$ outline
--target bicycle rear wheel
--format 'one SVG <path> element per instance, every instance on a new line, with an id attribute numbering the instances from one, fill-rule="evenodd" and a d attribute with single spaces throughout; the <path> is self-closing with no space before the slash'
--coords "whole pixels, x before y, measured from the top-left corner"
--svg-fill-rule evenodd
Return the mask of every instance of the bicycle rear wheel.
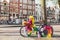
<path id="1" fill-rule="evenodd" d="M 44 31 L 43 29 L 43 32 L 40 31 L 41 37 L 46 37 L 51 29 L 52 34 L 51 32 L 51 38 L 53 35 L 53 28 L 52 27 L 47 25 L 48 26 L 43 27 Z M 49 28 L 50 30 L 48 32 L 48 29 L 44 29 L 45 28 Z M 42 29 L 42 28 L 41 27 L 41 29 Z M 43 36 L 43 34 L 44 34 L 44 35 Z"/>

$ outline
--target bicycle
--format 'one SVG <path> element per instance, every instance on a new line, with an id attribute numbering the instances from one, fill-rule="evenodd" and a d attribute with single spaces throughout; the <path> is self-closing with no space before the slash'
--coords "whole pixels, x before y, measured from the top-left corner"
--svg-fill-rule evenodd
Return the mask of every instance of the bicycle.
<path id="1" fill-rule="evenodd" d="M 34 34 L 33 36 L 34 30 L 31 36 L 29 37 L 38 37 L 38 32 L 39 32 L 41 37 L 45 37 L 48 35 L 48 30 L 47 29 L 43 30 L 42 30 L 44 27 L 40 25 L 39 27 L 38 25 L 39 30 L 40 31 L 36 32 L 35 36 Z M 20 35 L 24 37 L 28 37 L 27 34 L 28 36 L 27 31 L 27 29 L 26 31 L 24 26 L 20 28 Z M 53 35 L 53 29 L 50 25 L 51 30 L 52 34 L 51 32 L 51 38 Z M 43 35 L 42 33 L 44 33 L 44 36 Z M 48 24 L 47 26 L 49 26 Z"/>

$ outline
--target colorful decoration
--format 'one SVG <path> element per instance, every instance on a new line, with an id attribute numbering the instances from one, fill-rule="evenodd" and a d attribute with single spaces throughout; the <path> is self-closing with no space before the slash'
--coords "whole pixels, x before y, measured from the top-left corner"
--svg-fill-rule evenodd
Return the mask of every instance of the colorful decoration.
<path id="1" fill-rule="evenodd" d="M 26 19 L 23 23 L 27 31 L 27 35 L 30 36 L 31 36 L 32 32 L 33 32 L 33 30 L 36 35 L 37 33 L 39 38 L 40 36 L 43 37 L 49 37 L 49 39 L 52 35 L 52 29 L 50 25 L 43 25 L 42 28 L 38 29 L 40 28 L 37 28 L 37 25 L 36 27 L 34 23 L 35 21 L 33 16 L 29 16 L 29 20 L 27 22 Z M 40 30 L 41 29 L 43 30 Z"/>
<path id="2" fill-rule="evenodd" d="M 48 33 L 47 38 L 51 38 L 51 34 L 49 34 Z"/>
<path id="3" fill-rule="evenodd" d="M 43 36 L 41 37 L 46 37 L 51 38 L 52 37 L 52 33 L 53 31 L 51 26 L 49 25 L 44 25 L 41 29 L 43 28 L 44 29 L 41 34 Z"/>
<path id="4" fill-rule="evenodd" d="M 35 26 L 34 21 L 35 21 L 33 16 L 29 16 L 29 20 L 28 21 L 24 21 L 23 24 L 26 28 L 28 35 L 29 37 L 34 29 L 35 33 L 36 33 L 36 31 L 38 31 L 37 27 Z"/>

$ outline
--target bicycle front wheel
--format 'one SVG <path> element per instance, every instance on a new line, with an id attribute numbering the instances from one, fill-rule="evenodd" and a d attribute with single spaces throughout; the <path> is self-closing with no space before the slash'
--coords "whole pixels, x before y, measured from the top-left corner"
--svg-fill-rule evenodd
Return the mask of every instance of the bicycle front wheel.
<path id="1" fill-rule="evenodd" d="M 26 27 L 21 27 L 20 30 L 20 35 L 24 37 L 27 37 L 27 32 L 25 28 Z"/>

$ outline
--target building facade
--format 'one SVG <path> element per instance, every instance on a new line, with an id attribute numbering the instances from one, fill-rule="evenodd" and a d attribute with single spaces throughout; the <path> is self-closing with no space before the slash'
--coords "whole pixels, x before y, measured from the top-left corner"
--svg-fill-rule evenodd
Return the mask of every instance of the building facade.
<path id="1" fill-rule="evenodd" d="M 59 17 L 59 13 L 60 15 L 59 10 L 60 8 L 59 7 L 58 0 L 46 0 L 46 10 L 47 16 L 47 20 L 50 20 L 50 23 L 58 23 L 60 18 Z"/>
<path id="2" fill-rule="evenodd" d="M 40 0 L 35 0 L 35 11 L 36 21 L 39 22 L 41 20 L 43 20 L 43 12 L 42 8 L 43 10 Z"/>
<path id="3" fill-rule="evenodd" d="M 34 14 L 35 10 L 35 1 L 33 0 L 24 0 L 26 1 L 22 0 L 10 0 L 9 6 L 10 4 L 9 10 L 10 8 L 10 14 L 12 11 L 12 14 L 16 15 L 16 14 L 21 16 L 21 15 Z"/>
<path id="4" fill-rule="evenodd" d="M 10 19 L 9 18 L 9 7 L 7 6 L 9 6 L 7 1 L 5 0 L 1 1 L 3 0 L 1 0 L 0 5 L 0 21 L 3 22 L 1 21 L 5 22 L 3 21 L 8 22 L 6 20 Z"/>
<path id="5" fill-rule="evenodd" d="M 3 0 L 0 2 L 1 3 L 1 6 L 0 7 L 1 7 L 1 10 L 0 10 L 1 12 L 0 13 L 3 13 L 3 16 L 2 17 L 4 16 L 4 18 L 3 19 L 5 20 L 4 18 L 8 19 L 8 20 L 12 20 L 12 22 L 17 20 L 16 19 L 21 19 L 21 18 L 24 19 L 24 18 L 27 18 L 29 15 L 34 15 L 35 14 L 35 0 L 8 0 L 8 1 L 7 0 Z M 6 15 L 6 14 L 8 14 Z M 9 1 L 9 2 L 8 2 Z M 8 17 L 8 18 L 7 18 Z"/>
<path id="6" fill-rule="evenodd" d="M 44 20 L 44 2 L 43 4 L 44 0 L 1 0 L 0 3 L 0 22 L 2 19 L 5 23 L 6 20 L 12 21 L 10 22 L 15 22 L 19 19 L 25 20 L 23 19 L 27 18 L 30 14 L 31 15 L 35 16 L 35 21 Z M 59 22 L 60 18 L 59 8 L 60 9 L 59 7 L 58 0 L 46 0 L 45 2 L 46 4 L 46 8 L 47 18 L 48 22 L 50 19 L 50 22 L 56 21 L 54 22 Z M 20 20 L 17 22 L 18 23 Z"/>

